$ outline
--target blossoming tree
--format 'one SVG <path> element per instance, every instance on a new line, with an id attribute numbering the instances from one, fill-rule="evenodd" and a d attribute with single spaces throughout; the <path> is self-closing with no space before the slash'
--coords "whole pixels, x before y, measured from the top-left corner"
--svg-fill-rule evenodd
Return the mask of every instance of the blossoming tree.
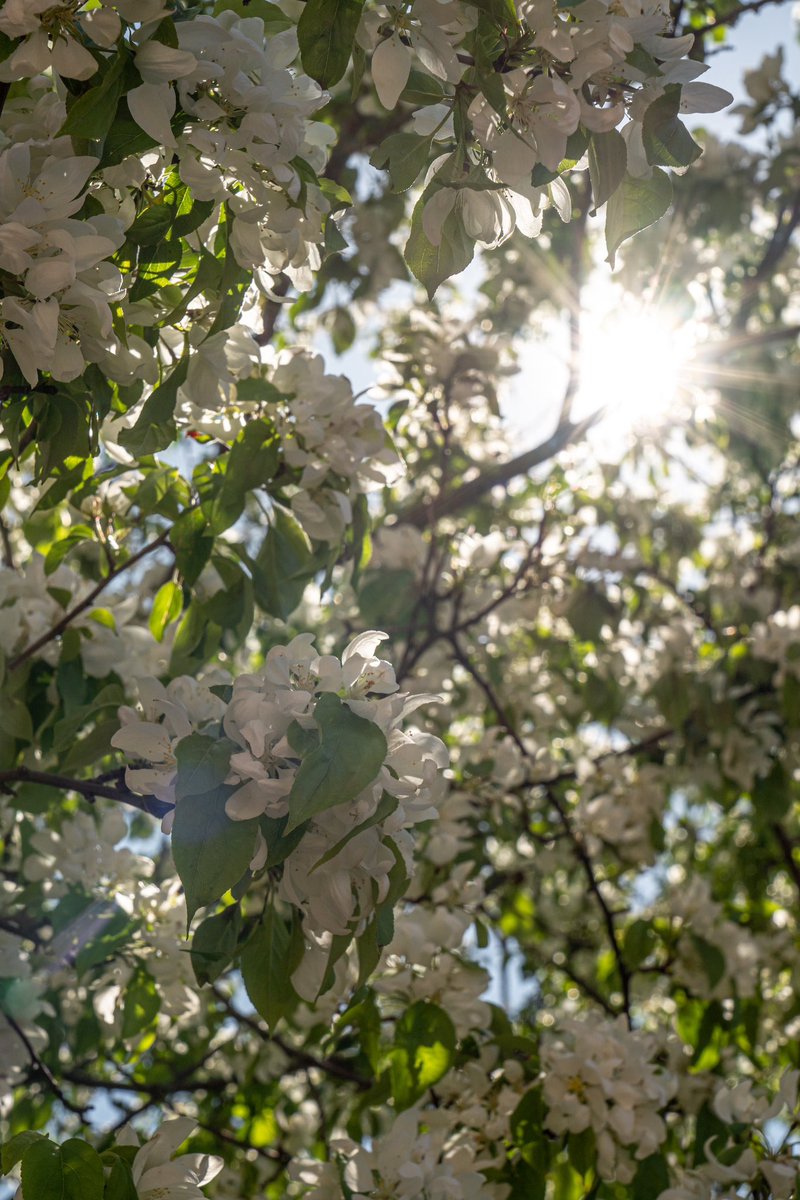
<path id="1" fill-rule="evenodd" d="M 689 1200 L 800 1195 L 798 1080 L 800 611 L 796 594 L 799 143 L 786 119 L 800 110 L 778 53 L 747 77 L 742 126 L 762 132 L 756 151 L 689 134 L 681 114 L 715 112 L 733 99 L 704 75 L 704 49 L 751 5 L 582 0 L 418 0 L 386 6 L 355 0 L 7 0 L 0 10 L 0 650 L 0 1194 L 32 1200 L 287 1197 L 314 1200 Z M 612 309 L 648 306 L 672 314 L 672 339 L 649 354 L 632 322 L 603 370 L 585 358 L 594 295 L 615 267 Z M 547 372 L 524 357 L 556 329 L 566 340 L 564 390 L 550 415 Z M 694 343 L 659 413 L 655 396 L 678 356 L 678 323 Z M 356 342 L 368 399 L 332 363 Z M 502 416 L 498 397 L 525 403 L 526 449 Z M 615 429 L 612 455 L 595 438 Z"/>

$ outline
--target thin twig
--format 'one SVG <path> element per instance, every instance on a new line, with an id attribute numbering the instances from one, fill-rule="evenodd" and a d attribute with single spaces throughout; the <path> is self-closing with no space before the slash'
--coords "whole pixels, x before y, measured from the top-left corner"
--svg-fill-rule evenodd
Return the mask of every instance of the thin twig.
<path id="1" fill-rule="evenodd" d="M 624 960 L 617 936 L 614 914 L 606 901 L 581 834 L 574 827 L 567 811 L 560 798 L 552 787 L 546 787 L 547 794 L 560 819 L 563 828 L 571 843 L 577 858 L 585 874 L 589 888 L 600 909 L 620 979 L 624 1010 L 629 1026 L 632 1022 L 630 985 L 631 973 Z M 483 692 L 504 728 L 525 757 L 529 758 L 528 750 L 507 715 L 502 704 L 490 684 L 482 675 L 459 644 L 456 636 L 451 636 L 450 641 L 456 659 L 468 672 Z M 535 781 L 534 786 L 541 786 L 541 781 Z"/>
<path id="2" fill-rule="evenodd" d="M 33 1073 L 43 1079 L 47 1086 L 55 1095 L 61 1104 L 72 1113 L 78 1116 L 83 1120 L 86 1116 L 87 1106 L 79 1106 L 67 1097 L 49 1067 L 40 1057 L 24 1031 L 13 1016 L 5 1010 L 3 1015 L 11 1028 L 23 1044 L 29 1057 Z"/>
<path id="3" fill-rule="evenodd" d="M 92 606 L 95 600 L 111 581 L 140 561 L 159 547 L 166 545 L 171 531 L 168 529 L 151 542 L 144 546 L 92 588 L 85 598 L 65 613 L 63 617 L 42 635 L 31 643 L 6 665 L 8 670 L 15 670 L 66 629 L 76 617 Z"/>
<path id="4" fill-rule="evenodd" d="M 211 988 L 215 997 L 223 1007 L 227 1014 L 263 1039 L 271 1041 L 288 1057 L 303 1068 L 313 1067 L 328 1075 L 354 1084 L 364 1091 L 372 1086 L 372 1081 L 354 1070 L 337 1057 L 320 1058 L 302 1049 L 292 1046 L 279 1035 L 270 1032 L 255 1019 L 238 1011 L 227 996 L 217 988 Z"/>
<path id="5" fill-rule="evenodd" d="M 726 14 L 717 16 L 714 20 L 697 28 L 688 27 L 683 30 L 683 34 L 692 33 L 698 37 L 722 27 L 734 24 L 742 17 L 750 13 L 755 13 L 772 3 L 781 3 L 783 0 L 755 0 L 751 4 L 741 4 Z"/>
<path id="6" fill-rule="evenodd" d="M 74 791 L 93 801 L 98 798 L 106 798 L 132 806 L 149 815 L 160 819 L 172 810 L 174 806 L 153 796 L 141 796 L 121 786 L 111 786 L 91 780 L 80 780 L 65 776 L 34 770 L 24 766 L 19 766 L 10 770 L 0 772 L 0 790 L 7 790 L 6 785 L 16 782 L 38 784 L 66 791 Z"/>
<path id="7" fill-rule="evenodd" d="M 772 824 L 772 829 L 781 849 L 786 866 L 799 893 L 800 893 L 800 866 L 794 856 L 794 847 L 792 842 L 782 825 L 778 821 Z"/>
<path id="8" fill-rule="evenodd" d="M 527 474 L 535 467 L 549 460 L 562 450 L 580 439 L 603 415 L 604 409 L 599 409 L 579 422 L 559 425 L 550 437 L 535 447 L 508 461 L 488 467 L 475 478 L 440 495 L 431 501 L 417 502 L 406 510 L 398 512 L 398 521 L 420 527 L 424 526 L 432 520 L 457 512 L 475 503 L 487 492 L 497 486 L 504 486 L 516 477 Z"/>

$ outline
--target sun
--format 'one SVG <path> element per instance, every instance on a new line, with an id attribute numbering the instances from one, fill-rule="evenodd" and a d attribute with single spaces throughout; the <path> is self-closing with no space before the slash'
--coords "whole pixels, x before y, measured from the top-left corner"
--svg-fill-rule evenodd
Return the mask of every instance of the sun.
<path id="1" fill-rule="evenodd" d="M 600 310 L 592 304 L 582 313 L 579 361 L 579 381 L 575 407 L 577 417 L 602 409 L 605 430 L 640 432 L 662 425 L 679 416 L 686 370 L 692 348 L 689 330 L 677 322 L 664 310 L 637 305 L 626 296 L 615 308 Z"/>

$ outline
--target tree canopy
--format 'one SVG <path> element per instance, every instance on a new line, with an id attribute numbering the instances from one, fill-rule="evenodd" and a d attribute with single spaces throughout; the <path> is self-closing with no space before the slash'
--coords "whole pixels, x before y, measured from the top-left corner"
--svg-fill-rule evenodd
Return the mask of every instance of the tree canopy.
<path id="1" fill-rule="evenodd" d="M 383 5 L 357 0 L 5 0 L 0 20 L 0 1196 L 26 1200 L 794 1200 L 800 1195 L 800 686 L 798 334 L 800 330 L 800 96 L 777 51 L 748 73 L 736 98 L 715 83 L 715 55 L 739 20 L 769 0 L 419 0 Z M 702 121 L 734 102 L 743 137 L 723 142 Z"/>

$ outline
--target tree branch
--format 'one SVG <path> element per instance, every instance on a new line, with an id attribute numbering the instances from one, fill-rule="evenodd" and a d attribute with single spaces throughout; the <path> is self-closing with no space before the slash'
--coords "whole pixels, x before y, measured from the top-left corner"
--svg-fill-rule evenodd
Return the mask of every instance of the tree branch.
<path id="1" fill-rule="evenodd" d="M 211 989 L 215 997 L 222 1006 L 227 1014 L 265 1040 L 271 1041 L 291 1060 L 305 1068 L 313 1067 L 330 1076 L 354 1084 L 361 1090 L 366 1090 L 372 1086 L 372 1080 L 351 1069 L 349 1065 L 336 1057 L 320 1058 L 300 1048 L 294 1047 L 277 1034 L 272 1034 L 256 1020 L 248 1015 L 239 1012 L 224 993 L 215 987 Z"/>
<path id="2" fill-rule="evenodd" d="M 65 791 L 73 791 L 79 793 L 92 802 L 98 798 L 106 798 L 132 806 L 149 815 L 160 819 L 172 810 L 174 806 L 153 796 L 141 796 L 122 786 L 111 786 L 89 780 L 79 780 L 60 775 L 34 770 L 23 765 L 13 769 L 0 772 L 0 789 L 6 789 L 6 785 L 16 782 L 36 783 Z"/>
<path id="3" fill-rule="evenodd" d="M 726 14 L 717 16 L 714 20 L 698 28 L 687 26 L 682 31 L 683 35 L 693 33 L 696 37 L 700 37 L 721 27 L 735 24 L 740 18 L 750 13 L 755 13 L 770 4 L 781 3 L 783 0 L 755 0 L 748 4 L 741 4 Z"/>
<path id="4" fill-rule="evenodd" d="M 475 479 L 444 493 L 430 501 L 418 502 L 407 509 L 398 513 L 398 522 L 423 527 L 431 521 L 461 510 L 476 502 L 494 487 L 505 485 L 518 476 L 526 474 L 536 466 L 547 461 L 569 445 L 580 439 L 603 415 L 604 409 L 599 409 L 578 423 L 569 422 L 559 425 L 550 437 L 537 446 L 510 460 L 486 468 Z"/>
<path id="5" fill-rule="evenodd" d="M 794 847 L 792 842 L 782 825 L 778 822 L 773 822 L 771 827 L 779 845 L 788 871 L 799 893 L 800 893 L 800 866 L 794 856 Z"/>
<path id="6" fill-rule="evenodd" d="M 133 566 L 159 547 L 167 544 L 171 530 L 168 529 L 151 542 L 144 546 L 92 588 L 85 598 L 65 613 L 63 617 L 48 630 L 8 662 L 7 669 L 11 671 L 16 669 L 52 640 L 60 635 L 76 617 L 92 606 L 95 600 L 111 581 Z"/>
<path id="7" fill-rule="evenodd" d="M 72 1113 L 84 1120 L 86 1115 L 86 1106 L 79 1106 L 69 1099 L 66 1095 L 48 1066 L 40 1057 L 24 1031 L 11 1014 L 4 1010 L 3 1015 L 11 1028 L 24 1046 L 30 1060 L 33 1074 L 41 1078 L 63 1106 Z"/>

